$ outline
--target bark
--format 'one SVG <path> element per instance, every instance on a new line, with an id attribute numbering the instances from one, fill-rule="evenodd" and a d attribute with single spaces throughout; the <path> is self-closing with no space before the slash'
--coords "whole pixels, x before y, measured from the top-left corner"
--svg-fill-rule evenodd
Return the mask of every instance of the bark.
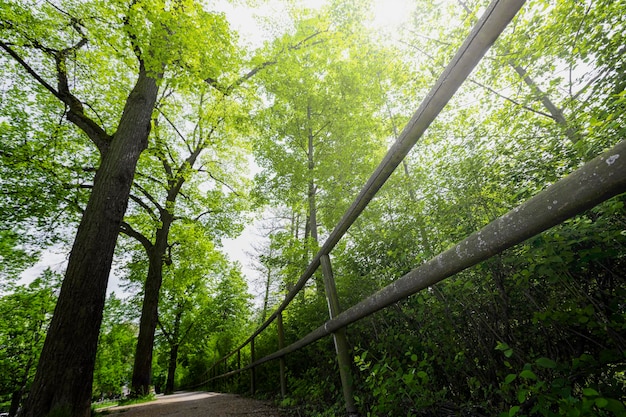
<path id="1" fill-rule="evenodd" d="M 269 307 L 269 301 L 270 289 L 272 282 L 273 269 L 272 264 L 272 260 L 274 257 L 274 252 L 270 243 L 268 249 L 269 253 L 267 257 L 268 261 L 266 265 L 265 284 L 263 302 L 263 306 L 261 318 L 261 323 L 265 322 L 267 314 Z"/>
<path id="2" fill-rule="evenodd" d="M 308 153 L 307 151 L 309 177 L 307 198 L 309 211 L 309 230 L 311 238 L 314 242 L 318 243 L 317 217 L 316 198 L 316 186 L 314 180 L 314 170 L 315 166 L 314 153 L 314 136 L 315 136 L 311 127 L 312 119 L 311 107 L 310 104 L 307 108 L 307 120 L 309 125 L 308 130 Z M 324 281 L 318 272 L 314 276 L 317 296 L 323 297 L 325 293 L 324 290 Z"/>
<path id="3" fill-rule="evenodd" d="M 180 339 L 180 325 L 182 313 L 182 310 L 180 310 L 175 317 L 174 328 L 173 332 L 171 336 L 170 345 L 170 354 L 168 366 L 168 373 L 167 377 L 165 390 L 165 394 L 172 394 L 174 391 L 175 374 L 177 366 L 177 362 L 178 352 L 180 344 L 179 337 Z"/>
<path id="4" fill-rule="evenodd" d="M 174 382 L 175 374 L 177 366 L 177 360 L 179 347 L 178 343 L 171 346 L 169 362 L 168 367 L 168 372 L 165 390 L 166 395 L 174 393 Z"/>
<path id="5" fill-rule="evenodd" d="M 12 393 L 11 402 L 8 414 L 9 417 L 13 417 L 16 416 L 18 411 L 19 407 L 23 394 L 23 387 L 20 388 Z"/>
<path id="6" fill-rule="evenodd" d="M 147 145 L 152 111 L 156 100 L 158 89 L 155 79 L 148 76 L 141 64 L 137 82 L 127 100 L 118 128 L 95 176 L 93 190 L 78 229 L 71 253 L 55 311 L 44 344 L 37 371 L 23 415 L 27 417 L 60 416 L 89 417 L 92 391 L 92 382 L 98 339 L 112 259 L 121 224 L 126 208 L 138 158 Z"/>

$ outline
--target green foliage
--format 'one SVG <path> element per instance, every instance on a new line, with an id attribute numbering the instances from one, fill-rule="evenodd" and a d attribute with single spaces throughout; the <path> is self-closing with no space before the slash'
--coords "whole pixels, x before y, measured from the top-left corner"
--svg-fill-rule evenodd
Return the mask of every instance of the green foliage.
<path id="1" fill-rule="evenodd" d="M 181 385 L 192 385 L 201 382 L 206 365 L 230 351 L 245 336 L 248 329 L 247 318 L 250 313 L 250 297 L 247 291 L 247 285 L 242 276 L 238 265 L 233 265 L 211 241 L 211 234 L 197 224 L 173 229 L 173 237 L 180 243 L 171 251 L 172 263 L 166 266 L 159 310 L 159 331 L 157 335 L 156 356 L 154 368 L 154 384 L 158 392 L 169 390 Z M 174 385 L 166 388 L 166 383 L 169 378 Z"/>
<path id="2" fill-rule="evenodd" d="M 0 298 L 0 403 L 6 404 L 8 409 L 12 399 L 18 403 L 13 406 L 18 407 L 24 393 L 30 385 L 34 376 L 35 367 L 43 345 L 46 330 L 56 303 L 57 292 L 60 284 L 60 276 L 47 269 L 42 275 L 27 285 L 13 287 L 10 293 L 4 293 Z"/>
<path id="3" fill-rule="evenodd" d="M 145 257 L 160 234 L 163 283 L 154 370 L 156 385 L 162 385 L 173 362 L 176 386 L 203 382 L 210 364 L 244 340 L 249 330 L 250 301 L 242 272 L 219 252 L 220 240 L 241 231 L 245 211 L 258 202 L 271 204 L 284 219 L 272 230 L 262 263 L 280 283 L 272 291 L 289 292 L 317 248 L 309 220 L 316 212 L 321 237 L 331 230 L 380 159 L 387 140 L 397 133 L 475 22 L 487 1 L 443 2 L 420 0 L 401 48 L 387 47 L 361 24 L 368 15 L 367 1 L 333 2 L 317 11 L 291 11 L 289 28 L 252 55 L 240 50 L 224 16 L 192 1 L 80 2 L 41 3 L 31 8 L 19 1 L 1 1 L 0 37 L 23 56 L 46 80 L 56 80 L 60 69 L 72 77 L 72 92 L 83 101 L 86 114 L 111 134 L 120 118 L 140 57 L 152 75 L 158 75 L 161 91 L 147 151 L 141 156 L 124 230 L 143 246 L 124 243 L 124 272 L 131 282 L 142 283 L 149 267 Z M 624 416 L 626 317 L 624 196 L 620 196 L 350 327 L 354 356 L 356 400 L 363 415 L 416 415 L 440 412 L 509 416 Z M 626 2 L 622 0 L 538 2 L 525 6 L 408 158 L 331 255 L 343 307 L 353 305 L 537 193 L 624 137 L 626 110 L 624 44 Z M 0 106 L 0 186 L 7 196 L 0 204 L 0 277 L 13 276 L 33 260 L 26 231 L 46 232 L 83 208 L 98 162 L 94 146 L 64 120 L 67 111 L 40 85 L 34 85 L 16 63 L 1 55 L 0 68 L 4 81 Z M 340 414 L 342 403 L 332 341 L 326 339 L 286 357 L 290 392 L 282 404 L 313 415 Z M 27 385 L 48 313 L 34 314 L 36 294 L 7 285 L 12 292 L 1 299 L 2 311 L 18 311 L 15 328 L 5 317 L 0 325 L 3 398 Z M 127 381 L 135 327 L 129 303 L 109 299 L 97 359 L 93 396 L 117 395 Z M 327 320 L 326 303 L 309 285 L 284 313 L 287 345 Z M 248 201 L 248 182 L 240 175 L 252 151 L 261 170 L 256 177 L 255 202 Z M 259 368 L 259 390 L 269 397 L 278 385 L 275 371 L 269 365 Z M 255 341 L 257 358 L 277 348 L 274 324 Z M 83 36 L 89 46 L 78 48 L 57 66 L 52 51 L 72 47 Z M 228 383 L 237 390 L 247 389 L 245 378 Z M 250 80 L 258 90 L 240 88 Z M 234 357 L 224 367 L 235 368 Z"/>
<path id="4" fill-rule="evenodd" d="M 105 306 L 103 322 L 101 328 L 93 380 L 93 398 L 98 400 L 114 398 L 121 398 L 123 394 L 123 387 L 129 385 L 132 371 L 132 363 L 138 329 L 135 323 L 136 319 L 132 315 L 134 307 L 130 302 L 117 298 L 113 292 L 108 298 Z"/>
<path id="5" fill-rule="evenodd" d="M 363 394 L 356 396 L 357 405 L 368 411 L 366 415 L 392 415 L 403 409 L 407 416 L 416 416 L 419 410 L 429 407 L 445 399 L 445 391 L 438 391 L 431 384 L 431 377 L 433 370 L 429 356 L 420 357 L 411 351 L 406 352 L 402 357 L 388 355 L 384 352 L 381 358 L 368 358 L 369 351 L 365 350 L 361 353 L 354 356 L 354 360 L 364 381 L 362 386 Z"/>
<path id="6" fill-rule="evenodd" d="M 543 357 L 538 358 L 532 363 L 525 363 L 520 373 L 510 373 L 501 384 L 499 391 L 508 404 L 517 404 L 500 413 L 500 417 L 533 415 L 542 416 L 626 416 L 626 408 L 620 398 L 626 385 L 623 366 L 616 368 L 595 360 L 592 356 L 586 354 L 578 358 L 574 358 L 571 364 L 559 364 L 553 360 Z M 605 369 L 600 378 L 582 379 L 577 374 L 583 371 L 586 376 L 591 367 Z M 601 395 L 598 389 L 602 390 L 605 394 Z M 614 394 L 618 398 L 611 398 Z"/>

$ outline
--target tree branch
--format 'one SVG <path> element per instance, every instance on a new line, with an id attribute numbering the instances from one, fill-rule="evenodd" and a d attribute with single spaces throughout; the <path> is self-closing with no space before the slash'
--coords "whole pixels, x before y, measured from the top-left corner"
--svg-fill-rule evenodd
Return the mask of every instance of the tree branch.
<path id="1" fill-rule="evenodd" d="M 67 76 L 66 58 L 71 53 L 79 49 L 87 43 L 87 39 L 84 36 L 76 45 L 57 52 L 54 55 L 57 73 L 59 98 L 70 108 L 67 114 L 68 121 L 69 120 L 86 133 L 102 154 L 106 153 L 110 144 L 112 137 L 105 132 L 104 129 L 85 114 L 82 102 L 70 92 Z"/>
<path id="2" fill-rule="evenodd" d="M 165 328 L 160 320 L 161 319 L 157 317 L 157 323 L 159 327 L 170 343 L 174 343 L 174 340 L 173 340 L 171 335 Z"/>
<path id="3" fill-rule="evenodd" d="M 129 194 L 129 198 L 136 203 L 145 210 L 150 217 L 157 223 L 161 221 L 160 219 L 152 209 L 152 208 L 145 203 L 141 198 L 133 194 Z"/>
<path id="4" fill-rule="evenodd" d="M 127 13 L 123 19 L 123 25 L 124 31 L 128 37 L 132 47 L 133 51 L 141 66 L 144 64 L 142 57 L 142 53 L 138 43 L 136 35 L 131 32 L 130 28 L 130 24 L 129 13 Z M 132 7 L 137 3 L 137 0 L 132 0 L 129 5 L 129 12 Z"/>
<path id="5" fill-rule="evenodd" d="M 251 78 L 260 71 L 272 65 L 275 65 L 278 61 L 277 59 L 273 59 L 264 62 L 259 65 L 237 79 L 230 85 L 226 87 L 220 84 L 217 79 L 209 77 L 203 80 L 208 84 L 226 96 L 230 95 L 234 89 L 240 86 L 244 82 Z M 326 32 L 326 31 L 317 31 L 293 45 L 291 45 L 286 49 L 291 50 L 298 50 L 305 46 L 305 43 L 319 35 Z M 314 42 L 310 45 L 315 45 L 323 41 L 319 41 L 318 42 Z M 283 54 L 284 49 L 278 53 L 278 55 Z"/>
<path id="6" fill-rule="evenodd" d="M 502 94 L 492 88 L 477 81 L 472 78 L 468 78 L 467 80 L 472 83 L 496 95 L 501 98 L 510 102 L 516 106 L 528 111 L 554 120 L 553 116 L 547 113 L 540 111 L 528 106 L 522 104 L 513 99 Z M 406 45 L 415 49 L 433 61 L 435 61 L 435 58 L 420 48 L 414 45 L 404 42 Z M 443 65 L 440 66 L 444 67 Z"/>
<path id="7" fill-rule="evenodd" d="M 161 139 L 158 128 L 159 124 L 158 119 L 154 119 L 154 127 L 155 127 L 152 131 L 155 137 L 155 145 L 156 151 L 155 156 L 158 158 L 162 165 L 166 174 L 167 178 L 168 186 L 173 176 L 173 172 L 170 165 L 165 156 L 163 146 L 164 148 L 164 143 Z M 171 153 L 170 153 L 168 149 L 169 156 L 173 160 Z"/>
<path id="8" fill-rule="evenodd" d="M 212 173 L 208 172 L 209 175 L 212 179 L 226 187 L 234 194 L 239 197 L 241 196 L 237 191 L 225 182 L 215 177 Z"/>
<path id="9" fill-rule="evenodd" d="M 522 108 L 526 110 L 537 114 L 554 120 L 553 116 L 549 114 L 532 108 L 528 106 L 522 104 L 502 94 L 488 86 L 481 83 L 470 78 L 467 80 L 480 87 L 485 89 L 501 98 L 510 102 L 514 105 Z"/>
<path id="10" fill-rule="evenodd" d="M 136 173 L 136 177 L 141 177 L 149 180 L 159 185 L 165 189 L 166 189 L 166 187 L 164 183 L 160 180 L 150 175 L 144 174 L 138 171 Z"/>
<path id="11" fill-rule="evenodd" d="M 134 229 L 129 223 L 123 221 L 120 226 L 120 232 L 126 235 L 135 239 L 141 243 L 148 252 L 152 250 L 153 246 L 152 242 L 146 237 L 142 234 Z"/>
<path id="12" fill-rule="evenodd" d="M 185 137 L 175 125 L 160 108 L 159 106 L 155 106 L 156 109 L 163 117 L 174 130 L 179 137 L 185 142 L 187 141 Z"/>
<path id="13" fill-rule="evenodd" d="M 578 132 L 570 126 L 561 109 L 552 102 L 546 93 L 541 90 L 541 89 L 529 75 L 525 69 L 515 63 L 514 61 L 510 60 L 509 64 L 517 73 L 542 103 L 547 110 L 549 111 L 556 123 L 564 129 L 566 135 L 571 142 L 574 143 L 578 142 L 581 138 Z"/>
<path id="14" fill-rule="evenodd" d="M 134 181 L 133 186 L 136 187 L 156 208 L 160 211 L 158 212 L 162 212 L 165 210 L 164 209 L 154 197 L 145 189 L 140 185 L 135 182 Z"/>
<path id="15" fill-rule="evenodd" d="M 217 211 L 213 210 L 208 210 L 202 213 L 201 213 L 193 219 L 194 222 L 198 222 L 202 217 L 206 215 L 215 213 Z"/>
<path id="16" fill-rule="evenodd" d="M 80 35 L 81 39 L 74 45 L 62 50 L 55 50 L 45 47 L 36 41 L 32 41 L 32 47 L 38 49 L 46 54 L 54 56 L 57 75 L 57 90 L 46 81 L 6 43 L 0 40 L 0 47 L 4 50 L 21 66 L 25 69 L 27 73 L 68 107 L 67 119 L 81 129 L 94 143 L 101 153 L 105 153 L 111 138 L 104 130 L 104 129 L 84 114 L 84 109 L 82 103 L 70 92 L 66 69 L 66 59 L 68 55 L 83 47 L 88 41 L 83 32 L 78 21 L 72 18 L 71 25 Z"/>
<path id="17" fill-rule="evenodd" d="M 49 91 L 56 97 L 60 100 L 63 101 L 62 97 L 57 90 L 48 83 L 38 74 L 7 44 L 0 40 L 0 47 L 3 49 L 25 69 L 29 75 L 30 75 L 41 85 Z"/>

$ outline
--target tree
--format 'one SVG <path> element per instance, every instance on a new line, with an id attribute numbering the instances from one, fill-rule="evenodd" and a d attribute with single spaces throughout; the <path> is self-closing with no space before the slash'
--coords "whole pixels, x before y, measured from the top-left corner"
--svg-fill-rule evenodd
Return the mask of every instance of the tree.
<path id="1" fill-rule="evenodd" d="M 212 64 L 218 60 L 222 44 L 229 44 L 229 32 L 223 17 L 205 12 L 194 2 L 178 2 L 171 7 L 165 3 L 153 5 L 138 1 L 130 4 L 116 3 L 103 8 L 96 3 L 60 4 L 43 3 L 34 8 L 17 2 L 3 3 L 0 48 L 31 77 L 33 82 L 53 95 L 65 108 L 65 115 L 94 145 L 100 159 L 88 203 L 81 218 L 53 319 L 46 339 L 33 386 L 24 414 L 28 417 L 62 413 L 78 417 L 89 415 L 92 377 L 108 278 L 117 237 L 126 208 L 138 158 L 147 145 L 159 84 L 169 69 L 184 70 L 200 81 L 219 76 Z M 198 49 L 197 45 L 210 45 L 215 47 Z M 129 81 L 128 74 L 135 74 L 134 81 Z"/>
<path id="2" fill-rule="evenodd" d="M 623 311 L 624 199 L 622 195 L 477 266 L 394 305 L 350 327 L 350 338 L 356 347 L 356 363 L 363 372 L 356 377 L 361 412 L 374 415 L 469 414 L 496 415 L 623 415 L 624 320 Z M 394 174 L 332 253 L 341 298 L 350 304 L 361 300 L 568 174 L 584 161 L 623 138 L 624 72 L 623 44 L 624 2 L 536 2 L 523 10 L 474 74 L 434 122 L 407 161 L 406 170 Z M 419 94 L 441 70 L 486 1 L 422 2 L 416 17 L 411 42 L 421 49 L 403 87 L 387 91 L 389 121 L 407 119 Z M 318 348 L 289 355 L 291 396 L 308 402 L 321 398 L 320 409 L 329 410 L 337 399 L 318 394 L 332 391 L 326 382 L 337 375 L 327 366 L 330 354 Z M 278 187 L 296 183 L 292 177 L 306 178 L 306 142 L 301 141 L 278 159 L 295 163 L 296 168 L 274 179 Z M 285 310 L 288 337 L 323 320 L 296 304 Z M 272 194 L 290 206 L 297 195 L 302 213 L 306 180 L 298 182 L 298 192 Z M 305 357 L 310 371 L 300 373 Z M 285 118 L 282 127 L 297 122 Z M 277 154 L 282 148 L 275 145 L 271 152 Z"/>
<path id="3" fill-rule="evenodd" d="M 153 143 L 140 163 L 131 198 L 133 204 L 121 228 L 122 233 L 137 240 L 145 250 L 149 263 L 144 289 L 144 297 L 133 376 L 132 390 L 135 395 L 147 394 L 150 384 L 154 334 L 157 324 L 157 314 L 164 265 L 172 263 L 171 254 L 170 230 L 176 224 L 182 222 L 187 224 L 200 223 L 211 229 L 214 240 L 218 241 L 223 236 L 234 236 L 239 232 L 238 215 L 245 208 L 244 185 L 238 173 L 245 170 L 241 166 L 243 160 L 232 125 L 238 120 L 242 130 L 244 117 L 235 99 L 231 100 L 222 93 L 208 86 L 200 86 L 196 104 L 189 115 L 180 111 L 185 105 L 171 98 L 158 103 L 158 113 L 154 119 Z M 195 119 L 194 125 L 186 129 L 185 123 Z M 214 107 L 221 107 L 219 112 Z"/>
<path id="4" fill-rule="evenodd" d="M 160 388 L 167 394 L 171 394 L 180 381 L 192 384 L 199 382 L 193 379 L 204 370 L 203 365 L 212 358 L 227 352 L 244 337 L 250 313 L 249 295 L 238 265 L 230 262 L 212 242 L 211 232 L 199 225 L 187 225 L 175 228 L 173 235 L 178 243 L 172 251 L 172 263 L 165 267 L 161 301 L 160 302 L 156 348 L 159 367 L 167 374 L 156 378 L 160 384 L 165 383 Z"/>
<path id="5" fill-rule="evenodd" d="M 319 47 L 302 52 L 294 51 L 286 57 L 283 65 L 269 68 L 262 77 L 271 104 L 260 119 L 266 128 L 255 149 L 258 162 L 265 170 L 257 177 L 259 186 L 273 200 L 286 205 L 293 213 L 292 234 L 303 248 L 300 270 L 317 248 L 320 224 L 328 231 L 350 203 L 349 199 L 365 181 L 366 173 L 373 168 L 375 157 L 382 154 L 383 145 L 380 116 L 383 97 L 379 89 L 368 88 L 379 84 L 380 78 L 391 79 L 394 73 L 394 64 L 390 62 L 391 51 L 377 46 L 368 39 L 365 29 L 356 23 L 365 11 L 361 8 L 349 9 L 355 16 L 346 16 L 339 12 L 340 4 L 313 17 L 306 16 L 296 21 L 296 36 L 317 36 Z M 276 41 L 274 48 L 279 48 L 291 38 L 287 36 Z M 320 279 L 316 279 L 317 294 L 323 294 L 323 285 Z M 343 29 L 335 29 L 335 24 Z"/>

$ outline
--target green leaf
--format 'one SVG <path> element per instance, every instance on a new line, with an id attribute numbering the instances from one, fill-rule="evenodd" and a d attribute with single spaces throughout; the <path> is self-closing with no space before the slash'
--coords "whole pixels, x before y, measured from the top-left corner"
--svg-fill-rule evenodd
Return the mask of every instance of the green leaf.
<path id="1" fill-rule="evenodd" d="M 536 360 L 536 364 L 541 367 L 550 369 L 554 369 L 557 365 L 556 362 L 550 359 L 545 357 L 541 357 Z"/>
<path id="2" fill-rule="evenodd" d="M 584 388 L 583 391 L 583 395 L 587 397 L 595 397 L 599 396 L 599 394 L 595 389 L 591 388 Z"/>
<path id="3" fill-rule="evenodd" d="M 515 374 L 508 374 L 505 379 L 504 383 L 507 385 L 514 381 L 517 377 L 517 375 Z"/>
<path id="4" fill-rule="evenodd" d="M 414 379 L 414 374 L 408 373 L 410 374 L 404 374 L 402 377 L 403 381 L 407 384 L 410 384 Z"/>
<path id="5" fill-rule="evenodd" d="M 535 373 L 530 370 L 524 370 L 520 372 L 519 376 L 522 378 L 532 380 L 537 380 L 537 375 L 536 377 Z"/>
<path id="6" fill-rule="evenodd" d="M 520 390 L 519 390 L 517 395 L 518 401 L 520 404 L 525 402 L 527 398 L 529 391 L 526 389 L 522 389 Z"/>
<path id="7" fill-rule="evenodd" d="M 509 417 L 515 416 L 518 412 L 520 409 L 520 407 L 518 406 L 514 406 L 510 408 L 509 413 Z"/>
<path id="8" fill-rule="evenodd" d="M 610 398 L 607 399 L 608 404 L 606 405 L 606 409 L 616 414 L 617 415 L 622 415 L 626 410 L 623 403 L 620 401 Z"/>
<path id="9" fill-rule="evenodd" d="M 609 403 L 609 401 L 605 398 L 596 398 L 595 401 L 595 405 L 600 408 L 606 408 Z"/>
<path id="10" fill-rule="evenodd" d="M 503 342 L 497 342 L 496 350 L 502 351 L 505 357 L 509 358 L 511 357 L 513 353 L 513 349 L 507 344 Z"/>

